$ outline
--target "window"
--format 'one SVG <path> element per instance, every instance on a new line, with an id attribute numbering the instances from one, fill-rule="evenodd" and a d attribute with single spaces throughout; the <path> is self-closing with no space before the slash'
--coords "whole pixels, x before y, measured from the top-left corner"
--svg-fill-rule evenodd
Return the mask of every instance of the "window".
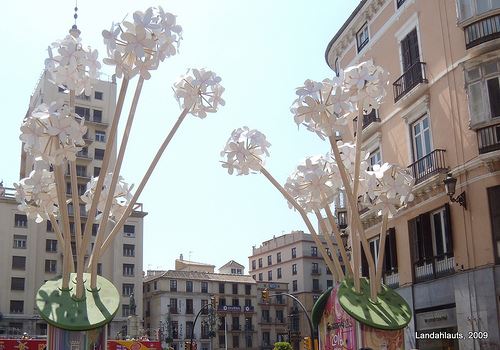
<path id="1" fill-rule="evenodd" d="M 333 287 L 333 280 L 327 280 L 326 283 L 327 288 L 329 288 Z"/>
<path id="2" fill-rule="evenodd" d="M 13 248 L 20 249 L 26 249 L 27 245 L 27 235 L 14 235 L 13 246 Z"/>
<path id="3" fill-rule="evenodd" d="M 154 290 L 157 290 L 158 286 L 158 281 L 154 281 L 153 286 Z"/>
<path id="4" fill-rule="evenodd" d="M 258 261 L 258 267 L 261 268 L 262 268 L 263 264 L 262 262 L 262 258 L 259 258 Z"/>
<path id="5" fill-rule="evenodd" d="M 45 260 L 45 272 L 48 273 L 56 273 L 57 271 L 57 260 Z"/>
<path id="6" fill-rule="evenodd" d="M 103 160 L 105 151 L 106 150 L 102 149 L 95 148 L 94 153 L 94 158 L 97 160 Z"/>
<path id="7" fill-rule="evenodd" d="M 453 246 L 449 205 L 448 204 L 437 210 L 420 215 L 408 222 L 411 247 L 412 258 L 415 270 L 414 273 L 416 281 L 425 280 L 449 273 L 454 272 Z"/>
<path id="8" fill-rule="evenodd" d="M 193 309 L 193 299 L 186 299 L 186 314 L 193 314 L 194 310 Z"/>
<path id="9" fill-rule="evenodd" d="M 292 267 L 292 275 L 296 275 L 297 273 L 297 264 L 293 264 Z"/>
<path id="10" fill-rule="evenodd" d="M 53 229 L 52 222 L 49 220 L 47 220 L 46 223 L 46 231 L 49 232 L 54 232 L 54 227 Z"/>
<path id="11" fill-rule="evenodd" d="M 93 110 L 93 121 L 96 122 L 101 123 L 102 121 L 102 111 L 100 110 Z"/>
<path id="12" fill-rule="evenodd" d="M 13 277 L 11 279 L 11 290 L 14 291 L 23 291 L 25 288 L 25 278 Z"/>
<path id="13" fill-rule="evenodd" d="M 101 168 L 99 167 L 94 167 L 93 175 L 94 177 L 98 177 L 100 173 Z"/>
<path id="14" fill-rule="evenodd" d="M 262 312 L 262 320 L 266 322 L 270 322 L 270 311 L 267 309 L 263 309 Z"/>
<path id="15" fill-rule="evenodd" d="M 233 348 L 239 348 L 239 336 L 237 335 L 233 335 Z"/>
<path id="16" fill-rule="evenodd" d="M 15 220 L 14 225 L 15 227 L 19 227 L 26 228 L 27 226 L 27 216 L 24 214 L 15 214 Z"/>
<path id="17" fill-rule="evenodd" d="M 174 339 L 178 339 L 179 337 L 179 328 L 178 321 L 172 321 L 172 336 Z"/>
<path id="18" fill-rule="evenodd" d="M 276 310 L 276 322 L 280 323 L 284 323 L 284 315 L 283 310 Z"/>
<path id="19" fill-rule="evenodd" d="M 468 97 L 470 121 L 471 127 L 477 127 L 495 118 L 500 118 L 500 88 L 499 84 L 500 70 L 500 60 L 497 59 L 483 63 L 480 65 L 467 69 L 465 75 Z"/>
<path id="20" fill-rule="evenodd" d="M 245 307 L 252 307 L 252 303 L 251 299 L 245 299 Z"/>
<path id="21" fill-rule="evenodd" d="M 172 292 L 176 292 L 177 290 L 177 280 L 170 280 L 170 291 Z"/>
<path id="22" fill-rule="evenodd" d="M 316 257 L 318 256 L 318 252 L 317 247 L 313 247 L 315 246 L 311 247 L 311 255 L 312 257 Z"/>
<path id="23" fill-rule="evenodd" d="M 99 225 L 97 224 L 93 224 L 92 227 L 92 236 L 96 236 L 98 232 Z"/>
<path id="24" fill-rule="evenodd" d="M 318 263 L 312 263 L 312 273 L 315 274 L 319 274 L 320 270 L 319 272 L 319 267 Z"/>
<path id="25" fill-rule="evenodd" d="M 279 268 L 277 270 L 277 279 L 281 279 L 282 277 L 282 270 L 283 269 Z"/>
<path id="26" fill-rule="evenodd" d="M 396 0 L 397 9 L 398 8 L 399 8 L 403 5 L 406 0 Z"/>
<path id="27" fill-rule="evenodd" d="M 250 284 L 246 284 L 245 287 L 245 295 L 250 295 L 251 293 L 252 286 Z"/>
<path id="28" fill-rule="evenodd" d="M 225 348 L 225 336 L 223 335 L 219 335 L 219 340 L 218 338 L 219 344 L 219 348 Z"/>
<path id="29" fill-rule="evenodd" d="M 269 270 L 268 273 L 268 281 L 272 281 L 272 270 Z"/>
<path id="30" fill-rule="evenodd" d="M 124 236 L 131 237 L 135 237 L 135 226 L 133 225 L 124 225 L 123 230 L 124 232 Z"/>
<path id="31" fill-rule="evenodd" d="M 193 281 L 186 281 L 186 292 L 193 292 Z"/>
<path id="32" fill-rule="evenodd" d="M 319 279 L 313 279 L 312 281 L 313 286 L 312 287 L 313 291 L 318 291 L 320 290 Z"/>
<path id="33" fill-rule="evenodd" d="M 279 294 L 275 296 L 276 300 L 276 304 L 284 304 L 283 299 L 283 295 Z"/>
<path id="34" fill-rule="evenodd" d="M 129 277 L 133 277 L 134 275 L 134 264 L 123 264 L 123 276 Z"/>
<path id="35" fill-rule="evenodd" d="M 258 279 L 259 281 L 263 281 L 263 273 L 259 273 L 258 275 Z"/>
<path id="36" fill-rule="evenodd" d="M 224 294 L 225 292 L 225 284 L 223 283 L 219 283 L 219 293 Z"/>
<path id="37" fill-rule="evenodd" d="M 201 284 L 201 293 L 208 293 L 208 282 L 204 281 L 202 281 Z"/>
<path id="38" fill-rule="evenodd" d="M 357 43 L 357 52 L 359 53 L 368 43 L 369 42 L 368 25 L 366 22 L 357 33 L 356 35 Z"/>
<path id="39" fill-rule="evenodd" d="M 382 160 L 381 155 L 380 148 L 377 148 L 370 152 L 369 159 L 369 170 L 373 171 L 373 166 L 376 165 L 382 165 Z"/>
<path id="40" fill-rule="evenodd" d="M 239 306 L 239 299 L 237 298 L 233 298 L 232 301 L 232 306 Z"/>
<path id="41" fill-rule="evenodd" d="M 457 3 L 459 16 L 459 20 L 463 21 L 473 16 L 480 15 L 491 10 L 500 8 L 500 1 L 496 0 L 458 0 Z"/>
<path id="42" fill-rule="evenodd" d="M 268 266 L 272 265 L 272 256 L 270 255 L 268 256 L 267 257 L 267 264 Z"/>
<path id="43" fill-rule="evenodd" d="M 281 256 L 281 252 L 278 252 L 276 257 L 277 263 L 280 263 L 282 261 Z"/>
<path id="44" fill-rule="evenodd" d="M 420 160 L 430 154 L 432 151 L 431 139 L 430 122 L 428 115 L 425 115 L 411 125 L 413 153 L 414 161 Z M 415 173 L 415 177 L 419 177 L 432 169 L 433 165 L 431 157 L 428 157 L 429 159 L 425 161 L 421 161 L 416 164 L 416 166 L 412 167 Z"/>
<path id="45" fill-rule="evenodd" d="M 24 301 L 20 300 L 11 300 L 10 303 L 10 313 L 23 313 L 24 303 Z"/>
<path id="46" fill-rule="evenodd" d="M 101 131 L 97 130 L 95 132 L 95 141 L 102 142 L 106 142 L 106 135 L 105 131 Z"/>
<path id="47" fill-rule="evenodd" d="M 493 243 L 493 247 L 494 249 L 496 262 L 499 263 L 500 261 L 500 201 L 497 199 L 500 198 L 500 186 L 496 186 L 487 189 L 488 198 L 489 204 L 490 217 L 492 233 Z"/>
<path id="48" fill-rule="evenodd" d="M 123 244 L 123 256 L 128 257 L 134 257 L 135 255 L 135 245 L 129 244 Z"/>
<path id="49" fill-rule="evenodd" d="M 76 106 L 75 109 L 75 113 L 79 115 L 81 117 L 87 120 L 89 120 L 90 116 L 90 109 L 88 108 L 83 107 L 79 106 Z"/>
<path id="50" fill-rule="evenodd" d="M 94 94 L 94 99 L 98 100 L 102 100 L 103 98 L 103 92 L 95 91 Z"/>
<path id="51" fill-rule="evenodd" d="M 252 260 L 252 270 L 256 269 L 256 260 Z"/>
<path id="52" fill-rule="evenodd" d="M 102 263 L 98 263 L 97 266 L 97 274 L 102 276 Z"/>
<path id="53" fill-rule="evenodd" d="M 81 196 L 85 194 L 86 190 L 86 184 L 77 184 L 77 190 L 79 195 Z"/>
<path id="54" fill-rule="evenodd" d="M 130 306 L 125 304 L 122 304 L 122 317 L 126 317 L 130 316 Z"/>
<path id="55" fill-rule="evenodd" d="M 122 284 L 122 295 L 125 296 L 130 296 L 134 291 L 134 284 L 128 284 L 124 283 L 126 284 Z"/>
<path id="56" fill-rule="evenodd" d="M 270 332 L 269 332 L 265 331 L 267 332 L 262 332 L 262 337 L 263 345 L 265 346 L 269 346 L 271 345 L 270 336 Z"/>
<path id="57" fill-rule="evenodd" d="M 186 321 L 185 325 L 186 333 L 187 334 L 192 334 L 193 328 L 193 322 L 191 321 Z"/>
<path id="58" fill-rule="evenodd" d="M 170 304 L 169 302 L 170 311 L 171 313 L 176 314 L 178 313 L 178 309 L 177 304 L 178 306 L 177 299 L 175 298 L 170 298 Z M 172 292 L 172 287 L 171 290 Z"/>
<path id="59" fill-rule="evenodd" d="M 22 256 L 12 256 L 12 269 L 19 270 L 25 270 L 26 268 L 26 257 Z"/>
<path id="60" fill-rule="evenodd" d="M 238 294 L 238 285 L 237 283 L 233 283 L 232 286 L 232 294 Z"/>
<path id="61" fill-rule="evenodd" d="M 298 280 L 293 280 L 292 283 L 292 291 L 295 292 L 298 290 L 297 281 Z"/>
<path id="62" fill-rule="evenodd" d="M 295 247 L 291 249 L 291 252 L 292 258 L 296 258 L 296 248 Z"/>
<path id="63" fill-rule="evenodd" d="M 219 305 L 221 306 L 225 306 L 226 304 L 226 299 L 224 298 L 219 298 Z"/>

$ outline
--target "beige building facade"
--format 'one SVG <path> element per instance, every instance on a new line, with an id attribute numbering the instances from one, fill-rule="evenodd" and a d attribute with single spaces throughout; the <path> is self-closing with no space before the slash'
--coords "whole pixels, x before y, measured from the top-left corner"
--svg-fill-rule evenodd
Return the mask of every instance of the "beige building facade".
<path id="1" fill-rule="evenodd" d="M 50 224 L 28 221 L 25 214 L 18 210 L 12 185 L 3 184 L 8 188 L 0 192 L 0 283 L 3 287 L 0 296 L 0 336 L 18 335 L 26 332 L 32 335 L 46 335 L 46 323 L 40 319 L 35 308 L 35 294 L 39 287 L 47 280 L 55 278 L 62 273 L 62 249 Z M 116 237 L 113 244 L 103 257 L 99 265 L 100 274 L 112 282 L 118 290 L 121 297 L 121 306 L 109 329 L 109 338 L 115 338 L 124 328 L 130 311 L 129 307 L 130 295 L 134 292 L 136 303 L 136 315 L 142 315 L 143 218 L 146 214 L 142 209 L 142 204 L 138 204 L 132 215 L 127 221 L 120 235 Z M 78 194 L 83 194 L 91 177 L 99 175 L 104 150 L 110 146 L 107 142 L 108 128 L 112 119 L 116 102 L 116 81 L 97 81 L 90 96 L 77 96 L 76 101 L 76 112 L 86 119 L 87 133 L 85 137 L 86 145 L 77 155 Z M 28 114 L 39 104 L 58 100 L 67 101 L 68 97 L 63 90 L 49 82 L 47 74 L 43 72 L 30 99 Z M 33 159 L 21 150 L 20 179 L 29 175 L 33 165 Z M 66 189 L 68 196 L 71 192 L 68 175 Z M 97 229 L 95 225 L 91 242 L 93 246 Z M 116 158 L 116 150 L 111 156 L 111 165 Z M 86 219 L 82 208 L 82 221 Z M 74 224 L 71 228 L 74 235 Z M 74 209 L 70 207 L 70 214 Z M 111 145 L 115 150 L 117 146 Z"/>
<path id="2" fill-rule="evenodd" d="M 386 162 L 407 165 L 416 178 L 415 200 L 391 220 L 386 252 L 384 281 L 396 289 L 412 306 L 414 317 L 405 331 L 405 348 L 434 349 L 496 349 L 500 347 L 499 327 L 500 277 L 500 2 L 492 0 L 362 0 L 328 45 L 325 55 L 328 65 L 335 71 L 371 59 L 390 73 L 390 83 L 384 104 L 375 112 L 363 118 L 363 148 L 371 153 L 371 164 Z M 381 224 L 372 210 L 364 207 L 362 217 L 373 247 L 378 247 L 377 232 Z M 464 191 L 466 207 L 450 200 L 442 183 L 448 172 L 457 180 L 455 198 Z M 463 339 L 423 339 L 424 335 L 439 331 L 464 335 Z"/>
<path id="3" fill-rule="evenodd" d="M 320 254 L 317 246 L 309 234 L 299 231 L 295 231 L 288 234 L 276 237 L 264 242 L 258 247 L 253 247 L 252 254 L 249 258 L 250 273 L 259 285 L 266 283 L 271 293 L 275 293 L 273 286 L 281 286 L 284 291 L 282 284 L 287 285 L 288 293 L 293 295 L 302 303 L 309 314 L 315 302 L 326 289 L 332 286 L 334 278 L 327 267 Z M 283 339 L 283 334 L 289 336 L 294 349 L 302 348 L 302 339 L 306 336 L 310 337 L 310 327 L 306 316 L 300 307 L 290 298 L 284 297 L 283 302 L 287 305 L 286 316 L 286 332 L 279 330 L 272 332 L 270 342 L 267 337 L 262 339 L 263 349 L 272 349 L 275 342 Z M 261 319 L 266 320 L 266 315 L 262 314 Z M 264 312 L 265 307 L 259 311 Z M 263 326 L 268 323 L 264 321 Z M 261 331 L 264 332 L 264 326 Z"/>
<path id="4" fill-rule="evenodd" d="M 175 262 L 175 270 L 161 271 L 148 271 L 144 279 L 144 324 L 145 328 L 153 339 L 158 339 L 158 330 L 169 321 L 170 325 L 171 345 L 175 350 L 184 349 L 185 342 L 191 340 L 191 335 L 199 350 L 224 349 L 259 349 L 257 334 L 258 325 L 257 300 L 257 284 L 249 275 L 245 275 L 243 266 L 233 261 L 223 266 L 218 273 L 214 273 L 214 265 L 199 263 L 183 260 L 182 257 Z M 211 303 L 211 298 L 215 298 L 217 305 L 214 337 L 210 337 L 209 314 L 207 305 Z M 235 269 L 235 273 L 221 273 L 228 270 Z M 237 269 L 243 269 L 239 274 Z"/>

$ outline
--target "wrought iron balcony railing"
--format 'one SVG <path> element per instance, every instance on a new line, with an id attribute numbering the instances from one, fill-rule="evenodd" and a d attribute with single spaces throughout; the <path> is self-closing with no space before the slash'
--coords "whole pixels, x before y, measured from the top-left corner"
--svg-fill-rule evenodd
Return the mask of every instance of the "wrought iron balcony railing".
<path id="1" fill-rule="evenodd" d="M 469 25 L 464 28 L 466 49 L 469 49 L 473 47 L 481 44 L 495 39 L 500 38 L 500 16 L 499 14 L 484 18 Z"/>
<path id="2" fill-rule="evenodd" d="M 421 282 L 441 277 L 455 273 L 455 260 L 453 254 L 448 253 L 443 255 L 424 259 L 415 263 L 414 266 L 414 271 L 415 283 Z"/>
<path id="3" fill-rule="evenodd" d="M 421 158 L 409 166 L 408 167 L 412 172 L 415 179 L 415 183 L 417 184 L 438 173 L 445 173 L 448 169 L 446 165 L 444 154 L 445 154 L 446 150 L 442 149 L 436 149 L 425 156 Z"/>
<path id="4" fill-rule="evenodd" d="M 426 77 L 426 63 L 422 62 L 416 62 L 396 80 L 393 84 L 394 102 L 398 101 L 416 86 L 421 83 L 427 83 L 428 81 Z"/>
<path id="5" fill-rule="evenodd" d="M 483 154 L 489 152 L 500 150 L 500 124 L 492 125 L 487 127 L 481 128 L 477 130 L 477 137 L 479 150 L 479 154 Z"/>

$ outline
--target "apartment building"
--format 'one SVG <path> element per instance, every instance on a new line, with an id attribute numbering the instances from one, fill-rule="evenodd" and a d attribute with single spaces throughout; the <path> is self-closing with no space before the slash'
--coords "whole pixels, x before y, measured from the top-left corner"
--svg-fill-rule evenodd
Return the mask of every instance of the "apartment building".
<path id="1" fill-rule="evenodd" d="M 47 280 L 55 278 L 62 272 L 62 247 L 59 245 L 50 223 L 44 222 L 40 224 L 27 220 L 26 215 L 18 210 L 12 186 L 4 184 L 7 188 L 0 192 L 0 284 L 4 286 L 0 297 L 0 331 L 0 335 L 18 335 L 26 332 L 32 335 L 46 335 L 46 323 L 39 317 L 35 307 L 35 294 L 39 287 Z M 122 297 L 120 310 L 109 327 L 109 337 L 114 338 L 126 324 L 129 313 L 129 295 L 135 293 L 136 314 L 142 315 L 142 273 L 143 251 L 143 219 L 146 214 L 142 209 L 142 204 L 138 204 L 133 213 L 124 226 L 122 234 L 117 236 L 113 244 L 103 257 L 98 268 L 100 274 L 114 283 Z M 81 95 L 76 98 L 76 112 L 85 118 L 88 131 L 85 137 L 86 145 L 77 155 L 77 174 L 79 194 L 83 194 L 87 183 L 93 175 L 98 177 L 105 149 L 111 147 L 116 150 L 116 145 L 108 145 L 107 140 L 108 129 L 113 116 L 116 100 L 116 81 L 97 81 L 90 96 Z M 43 72 L 31 97 L 27 113 L 31 112 L 37 105 L 57 100 L 69 100 L 67 94 L 60 88 L 49 82 L 47 73 Z M 20 178 L 28 176 L 33 167 L 33 159 L 22 150 L 21 155 Z M 94 224 L 91 243 L 93 246 L 98 227 Z M 69 196 L 71 192 L 70 180 L 68 175 L 66 190 Z M 82 221 L 86 220 L 83 205 L 81 207 Z M 111 156 L 111 165 L 116 160 L 116 151 Z M 70 227 L 74 235 L 74 223 Z M 75 210 L 70 206 L 70 214 Z"/>
<path id="2" fill-rule="evenodd" d="M 253 247 L 252 254 L 249 258 L 250 273 L 255 281 L 260 285 L 265 282 L 268 286 L 288 284 L 288 292 L 297 298 L 304 306 L 309 314 L 315 302 L 325 290 L 333 285 L 334 278 L 320 255 L 316 244 L 309 234 L 299 231 L 295 231 L 271 239 L 262 243 L 259 247 Z M 287 297 L 284 301 L 287 306 L 287 313 L 290 317 L 291 324 L 287 326 L 290 331 L 289 338 L 295 349 L 298 349 L 304 336 L 310 336 L 310 327 L 306 316 L 300 307 Z M 279 331 L 272 334 L 277 338 L 265 338 L 264 327 L 262 330 L 261 349 L 272 349 L 274 343 L 281 338 Z M 266 313 L 266 308 L 262 308 L 260 318 L 265 321 Z M 263 326 L 268 322 L 262 322 Z"/>
<path id="3" fill-rule="evenodd" d="M 144 316 L 145 328 L 153 338 L 157 337 L 158 331 L 168 319 L 170 323 L 169 333 L 172 338 L 171 346 L 176 350 L 184 349 L 184 344 L 193 337 L 193 342 L 197 342 L 198 349 L 204 350 L 215 349 L 258 349 L 257 334 L 257 289 L 255 281 L 248 275 L 244 275 L 244 267 L 236 262 L 231 261 L 220 268 L 220 272 L 234 269 L 235 273 L 215 273 L 214 265 L 193 262 L 184 260 L 182 256 L 175 263 L 175 270 L 161 271 L 148 271 L 144 281 Z M 209 304 L 214 297 L 217 303 L 215 324 L 213 329 L 215 333 L 213 337 L 210 336 Z"/>
<path id="4" fill-rule="evenodd" d="M 371 153 L 371 164 L 386 162 L 407 165 L 416 179 L 415 200 L 390 221 L 389 237 L 387 241 L 384 280 L 401 294 L 413 308 L 414 316 L 405 333 L 405 348 L 436 349 L 496 349 L 500 346 L 499 329 L 500 281 L 500 84 L 500 2 L 491 0 L 362 0 L 328 44 L 325 56 L 328 65 L 338 74 L 341 69 L 371 59 L 390 73 L 391 84 L 384 104 L 376 111 L 363 117 L 363 148 Z M 381 223 L 371 208 L 363 208 L 363 220 L 373 248 L 378 247 L 377 233 Z M 463 339 L 416 339 L 415 332 L 420 335 L 437 331 L 463 334 Z M 443 182 L 449 172 L 457 181 L 455 195 L 450 200 Z"/>

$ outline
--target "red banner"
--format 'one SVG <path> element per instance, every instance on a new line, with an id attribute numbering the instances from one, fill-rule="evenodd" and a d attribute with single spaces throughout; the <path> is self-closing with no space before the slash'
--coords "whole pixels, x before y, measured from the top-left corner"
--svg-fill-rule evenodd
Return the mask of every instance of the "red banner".
<path id="1" fill-rule="evenodd" d="M 35 340 L 31 339 L 27 340 L 19 339 L 0 339 L 0 350 L 44 350 L 46 347 L 46 340 Z"/>
<path id="2" fill-rule="evenodd" d="M 160 342 L 154 341 L 142 341 L 120 340 L 108 340 L 107 345 L 107 350 L 161 350 Z M 27 340 L 19 339 L 0 339 L 0 350 L 46 350 L 46 340 L 39 340 L 31 339 Z"/>
<path id="3" fill-rule="evenodd" d="M 160 342 L 154 341 L 142 341 L 120 340 L 108 340 L 107 345 L 107 350 L 146 350 L 148 349 L 161 350 Z"/>

